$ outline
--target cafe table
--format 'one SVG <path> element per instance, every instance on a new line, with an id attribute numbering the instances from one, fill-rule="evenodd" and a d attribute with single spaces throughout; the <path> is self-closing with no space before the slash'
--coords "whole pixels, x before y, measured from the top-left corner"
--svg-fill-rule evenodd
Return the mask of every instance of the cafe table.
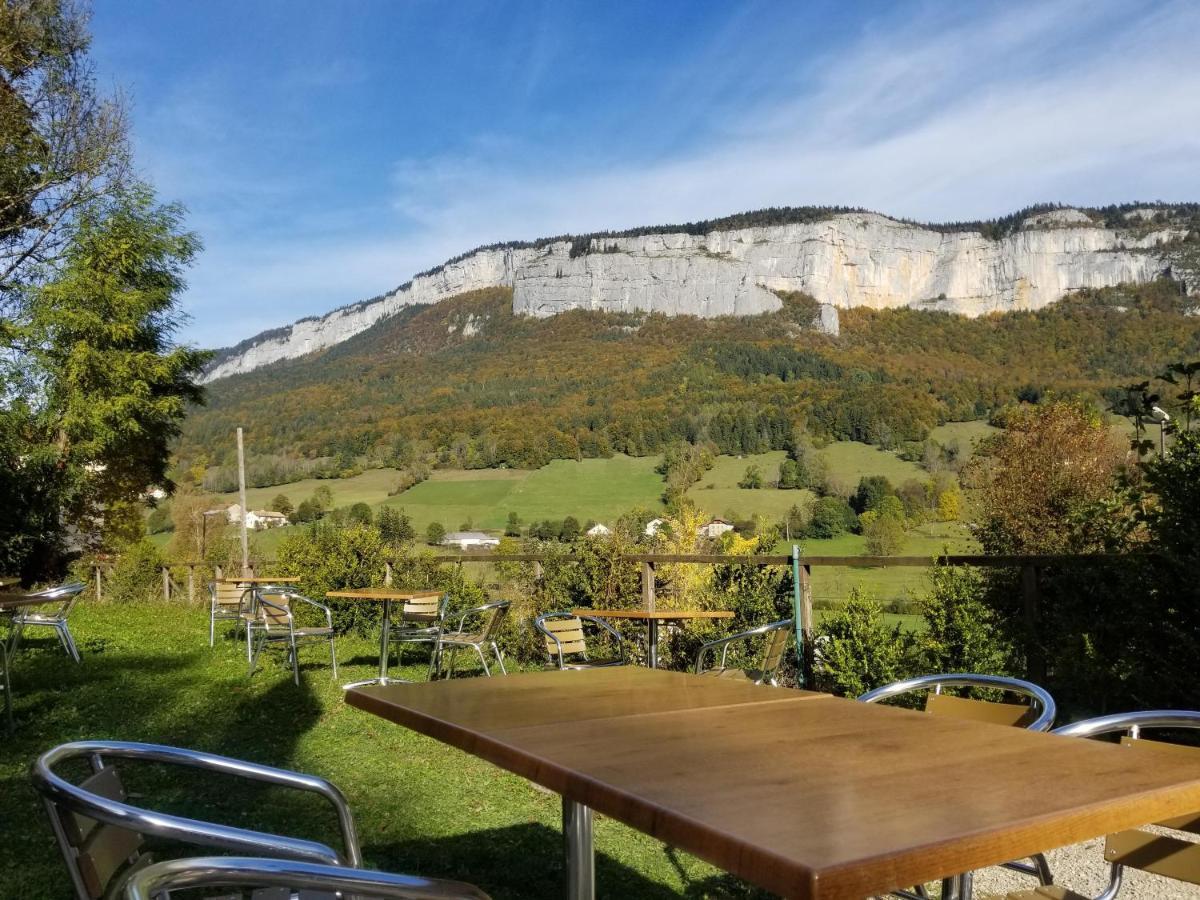
<path id="1" fill-rule="evenodd" d="M 392 604 L 397 601 L 404 603 L 416 600 L 442 597 L 442 592 L 435 590 L 394 590 L 390 588 L 367 588 L 338 590 L 326 592 L 326 598 L 343 599 L 383 603 L 380 645 L 380 661 L 378 678 L 349 684 L 342 686 L 347 690 L 373 684 L 386 685 L 396 682 L 388 677 L 389 651 L 389 641 L 392 613 Z M 420 620 L 420 616 L 407 616 L 406 619 L 414 621 Z M 432 622 L 436 617 L 430 616 L 428 621 Z"/>
<path id="2" fill-rule="evenodd" d="M 616 618 L 645 620 L 647 624 L 648 664 L 650 668 L 658 668 L 658 628 L 660 623 L 675 622 L 687 620 L 707 619 L 712 620 L 734 618 L 734 613 L 730 611 L 710 610 L 673 610 L 576 608 L 571 611 L 574 616 L 590 615 L 608 619 Z"/>
<path id="3" fill-rule="evenodd" d="M 595 897 L 591 811 L 599 812 L 781 896 L 801 900 L 855 900 L 949 877 L 1200 809 L 1200 769 L 1189 755 L 1132 753 L 1116 745 L 842 699 L 820 694 L 637 667 L 520 674 L 502 678 L 369 686 L 348 691 L 347 703 L 482 758 L 562 796 L 569 900 Z"/>

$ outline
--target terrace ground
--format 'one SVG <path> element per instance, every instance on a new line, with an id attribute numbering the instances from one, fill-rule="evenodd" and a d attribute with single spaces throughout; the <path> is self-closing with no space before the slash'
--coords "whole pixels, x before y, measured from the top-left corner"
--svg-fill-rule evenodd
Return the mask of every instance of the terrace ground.
<path id="1" fill-rule="evenodd" d="M 327 776 L 345 792 L 356 815 L 367 865 L 387 870 L 465 879 L 478 883 L 495 898 L 556 898 L 561 895 L 562 851 L 559 799 L 478 759 L 345 705 L 341 688 L 331 679 L 327 653 L 319 646 L 302 650 L 302 685 L 297 689 L 277 653 L 247 679 L 244 645 L 229 638 L 207 647 L 207 611 L 179 604 L 98 604 L 84 599 L 71 618 L 83 660 L 78 666 L 67 662 L 56 642 L 32 641 L 13 662 L 16 728 L 0 745 L 0 870 L 6 872 L 3 896 L 37 900 L 67 897 L 71 889 L 41 806 L 30 785 L 27 769 L 38 754 L 60 743 L 83 738 L 141 740 L 195 748 Z M 607 895 L 646 898 L 754 896 L 713 868 L 611 820 L 596 817 L 597 877 Z M 336 824 L 328 808 L 264 790 L 232 790 L 221 780 L 195 784 L 179 777 L 134 777 L 131 790 L 167 800 L 160 808 L 337 843 Z M 339 683 L 372 676 L 377 666 L 377 644 L 372 638 L 339 637 Z M 397 674 L 424 680 L 424 666 L 413 666 Z"/>

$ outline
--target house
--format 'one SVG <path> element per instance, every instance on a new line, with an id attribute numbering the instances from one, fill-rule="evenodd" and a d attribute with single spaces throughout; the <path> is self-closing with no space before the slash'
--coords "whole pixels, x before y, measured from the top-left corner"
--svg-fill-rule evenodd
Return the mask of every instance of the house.
<path id="1" fill-rule="evenodd" d="M 239 504 L 235 503 L 229 506 L 225 511 L 230 524 L 237 524 L 241 523 L 243 515 L 242 507 Z"/>
<path id="2" fill-rule="evenodd" d="M 499 546 L 500 540 L 485 533 L 477 531 L 448 532 L 440 543 L 444 546 L 455 546 L 462 550 L 495 548 Z"/>
<path id="3" fill-rule="evenodd" d="M 647 523 L 644 530 L 644 534 L 648 537 L 653 537 L 657 535 L 659 531 L 666 523 L 664 519 L 660 518 L 654 518 Z"/>
<path id="4" fill-rule="evenodd" d="M 289 525 L 289 521 L 286 515 L 277 511 L 259 510 L 251 510 L 248 514 L 246 520 L 247 528 L 253 530 L 261 530 Z"/>
<path id="5" fill-rule="evenodd" d="M 714 518 L 698 528 L 698 535 L 707 538 L 716 538 L 730 531 L 734 530 L 734 525 L 720 518 Z"/>
<path id="6" fill-rule="evenodd" d="M 612 533 L 610 528 L 598 522 L 585 532 L 586 536 L 591 537 L 596 537 L 607 536 Z"/>

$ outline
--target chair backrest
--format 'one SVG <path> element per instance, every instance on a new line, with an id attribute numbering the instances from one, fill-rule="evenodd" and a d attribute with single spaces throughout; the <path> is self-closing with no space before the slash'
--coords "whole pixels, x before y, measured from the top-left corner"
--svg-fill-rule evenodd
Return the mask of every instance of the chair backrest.
<path id="1" fill-rule="evenodd" d="M 43 800 L 78 899 L 95 900 L 110 890 L 114 880 L 138 864 L 143 837 L 157 837 L 194 846 L 333 864 L 361 865 L 361 856 L 353 819 L 341 793 L 324 779 L 195 751 L 149 744 L 103 741 L 82 741 L 61 745 L 41 755 L 32 767 L 31 780 Z M 319 842 L 202 821 L 133 806 L 129 802 L 112 759 L 134 759 L 171 764 L 264 782 L 320 794 L 335 806 L 346 847 L 343 854 Z M 75 784 L 54 771 L 58 765 L 78 758 L 91 761 L 94 774 Z"/>
<path id="2" fill-rule="evenodd" d="M 488 643 L 494 641 L 510 611 L 511 601 L 496 601 L 478 607 L 475 611 L 483 614 L 484 618 L 480 636 L 481 642 Z"/>
<path id="3" fill-rule="evenodd" d="M 1113 884 L 1119 884 L 1121 867 L 1129 867 L 1200 886 L 1200 844 L 1175 837 L 1134 829 L 1109 835 L 1106 839 L 1105 859 L 1113 864 Z M 1054 730 L 1055 734 L 1072 737 L 1097 737 L 1122 733 L 1121 744 L 1133 752 L 1186 754 L 1200 763 L 1200 747 L 1186 746 L 1142 739 L 1142 729 L 1200 730 L 1200 712 L 1187 710 L 1154 710 L 1109 715 L 1074 723 Z M 1200 812 L 1155 823 L 1167 828 L 1200 836 Z"/>
<path id="4" fill-rule="evenodd" d="M 446 604 L 443 600 L 443 595 L 437 594 L 424 597 L 419 597 L 404 601 L 402 615 L 405 620 L 436 620 L 444 616 Z"/>
<path id="5" fill-rule="evenodd" d="M 770 680 L 781 664 L 783 660 L 791 633 L 790 619 L 787 624 L 768 631 L 760 667 L 764 680 Z"/>
<path id="6" fill-rule="evenodd" d="M 293 592 L 281 588 L 268 586 L 259 592 L 259 597 L 262 602 L 258 603 L 257 616 L 259 620 L 270 628 L 278 628 L 287 629 L 291 627 L 292 618 L 291 613 L 291 603 Z"/>
<path id="7" fill-rule="evenodd" d="M 60 600 L 60 605 L 55 615 L 65 619 L 69 614 L 80 594 L 86 589 L 87 585 L 81 582 L 71 582 L 62 585 L 29 594 L 30 597 L 44 598 L 47 604 Z"/>
<path id="8" fill-rule="evenodd" d="M 705 662 L 707 655 L 720 651 L 715 668 L 707 671 L 718 674 L 726 671 L 729 650 L 732 645 L 745 641 L 754 641 L 761 636 L 765 636 L 758 661 L 756 683 L 776 684 L 775 675 L 784 658 L 794 623 L 792 618 L 773 622 L 703 644 L 698 651 L 695 660 L 694 669 L 697 674 L 706 673 Z"/>
<path id="9" fill-rule="evenodd" d="M 1020 727 L 1036 731 L 1047 731 L 1052 726 L 1056 712 L 1055 702 L 1048 692 L 1031 682 L 1009 677 L 966 673 L 943 675 L 927 675 L 889 684 L 866 693 L 858 698 L 862 702 L 870 703 L 912 692 L 927 691 L 925 710 L 932 714 Z M 992 702 L 944 695 L 942 689 L 962 687 L 1000 691 L 1027 699 L 1028 705 Z"/>
<path id="10" fill-rule="evenodd" d="M 222 581 L 214 581 L 209 583 L 211 602 L 217 607 L 240 608 L 243 600 L 243 596 L 249 589 L 238 583 Z"/>
<path id="11" fill-rule="evenodd" d="M 272 859 L 241 857 L 203 857 L 190 859 L 179 859 L 156 864 L 134 874 L 126 884 L 124 895 L 127 900 L 151 900 L 166 896 L 169 892 L 211 887 L 280 889 L 286 897 L 298 890 L 320 892 L 321 896 L 350 896 L 383 900 L 488 900 L 487 895 L 471 885 L 455 881 L 437 880 L 373 871 Z M 273 891 L 255 892 L 252 897 L 277 897 L 282 894 Z"/>
<path id="12" fill-rule="evenodd" d="M 569 655 L 582 654 L 586 659 L 587 647 L 582 618 L 568 613 L 553 613 L 537 617 L 534 624 L 543 634 L 547 651 L 552 661 Z"/>

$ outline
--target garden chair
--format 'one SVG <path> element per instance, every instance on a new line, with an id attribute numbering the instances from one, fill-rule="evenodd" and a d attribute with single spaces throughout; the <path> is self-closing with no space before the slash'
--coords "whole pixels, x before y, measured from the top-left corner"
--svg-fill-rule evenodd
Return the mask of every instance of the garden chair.
<path id="1" fill-rule="evenodd" d="M 1200 886 L 1200 843 L 1132 828 L 1106 837 L 1104 857 L 1111 865 L 1110 883 L 1095 900 L 1112 900 L 1120 893 L 1125 868 L 1133 868 L 1174 880 Z M 1150 753 L 1163 752 L 1192 754 L 1200 761 L 1200 749 L 1166 744 L 1142 739 L 1141 730 L 1149 729 L 1200 730 L 1200 711 L 1165 710 L 1119 713 L 1077 722 L 1055 729 L 1054 733 L 1063 736 L 1090 738 L 1121 734 L 1121 743 L 1134 752 Z M 1009 893 L 1005 898 L 995 896 L 987 900 L 1093 900 L 1086 896 L 1057 885 L 1043 885 L 1034 889 Z M 1200 814 L 1191 814 L 1156 824 L 1177 831 L 1200 836 Z"/>
<path id="2" fill-rule="evenodd" d="M 861 695 L 858 700 L 868 704 L 908 694 L 927 691 L 923 708 L 929 714 L 986 722 L 1044 732 L 1052 727 L 1056 713 L 1056 705 L 1049 692 L 1030 682 L 1010 677 L 966 673 L 920 676 L 886 685 Z M 943 688 L 973 688 L 999 692 L 1025 698 L 1028 704 L 1003 703 L 958 697 L 943 693 Z M 1043 854 L 1035 854 L 1030 862 L 1012 861 L 1001 865 L 1006 868 L 1036 877 L 1042 885 L 1052 884 L 1052 875 Z M 955 895 L 963 878 L 969 885 L 970 873 L 945 881 L 942 896 Z M 922 886 L 910 891 L 895 891 L 896 896 L 921 900 L 928 896 Z M 969 894 L 969 887 L 962 892 Z"/>
<path id="3" fill-rule="evenodd" d="M 249 586 L 231 582 L 213 581 L 208 584 L 210 596 L 210 647 L 215 645 L 215 625 L 218 620 L 235 621 L 235 639 L 244 621 L 243 611 L 245 595 L 252 590 Z"/>
<path id="4" fill-rule="evenodd" d="M 575 670 L 625 665 L 624 641 L 618 631 L 609 623 L 600 617 L 583 615 L 578 616 L 568 612 L 557 612 L 540 615 L 534 619 L 535 628 L 543 635 L 550 664 L 555 664 L 559 670 Z M 584 623 L 590 623 L 602 634 L 610 638 L 615 645 L 617 656 L 613 659 L 596 660 L 589 656 Z"/>
<path id="5" fill-rule="evenodd" d="M 394 610 L 389 635 L 389 654 L 391 643 L 398 643 L 396 665 L 401 665 L 404 645 L 410 643 L 427 643 L 432 645 L 429 675 L 433 677 L 438 666 L 438 648 L 442 635 L 450 597 L 443 595 L 431 595 L 403 601 L 398 615 Z"/>
<path id="6" fill-rule="evenodd" d="M 451 652 L 448 676 L 453 677 L 457 652 L 468 647 L 476 652 L 485 674 L 490 677 L 491 673 L 485 657 L 484 649 L 490 648 L 503 675 L 507 673 L 496 638 L 511 608 L 510 601 L 495 601 L 465 611 L 460 614 L 456 628 L 442 633 L 436 652 L 436 671 L 441 674 L 442 653 L 448 648 Z M 471 629 L 466 628 L 469 621 L 475 623 Z"/>
<path id="7" fill-rule="evenodd" d="M 41 627 L 53 629 L 67 654 L 78 664 L 81 658 L 68 625 L 68 617 L 79 596 L 87 587 L 84 583 L 74 582 L 27 595 L 46 599 L 46 607 L 57 604 L 52 610 L 41 607 L 22 607 L 12 616 L 12 631 L 9 648 L 10 656 L 15 655 L 25 629 Z"/>
<path id="8" fill-rule="evenodd" d="M 730 677 L 749 680 L 756 684 L 766 683 L 777 687 L 776 673 L 783 660 L 794 623 L 793 619 L 786 619 L 764 625 L 727 637 L 703 644 L 696 655 L 695 674 L 717 677 Z M 731 645 L 743 641 L 752 641 L 761 636 L 766 636 L 756 666 L 744 669 L 727 667 L 728 652 Z M 719 648 L 722 652 L 717 666 L 705 669 L 704 664 L 705 655 Z"/>
<path id="9" fill-rule="evenodd" d="M 30 777 L 42 798 L 77 900 L 96 900 L 117 896 L 128 876 L 153 862 L 144 846 L 148 838 L 201 848 L 338 866 L 362 867 L 362 858 L 353 816 L 342 793 L 325 779 L 212 754 L 160 745 L 109 741 L 80 741 L 57 746 L 37 758 Z M 137 761 L 171 765 L 315 794 L 330 802 L 337 816 L 343 847 L 340 851 L 314 840 L 279 835 L 195 819 L 131 805 L 116 762 Z M 91 774 L 76 783 L 60 774 L 59 767 L 73 768 L 85 762 L 91 766 Z"/>
<path id="10" fill-rule="evenodd" d="M 155 864 L 133 874 L 126 883 L 125 900 L 166 900 L 170 892 L 214 887 L 238 889 L 234 895 L 222 890 L 221 900 L 241 900 L 245 888 L 252 888 L 250 900 L 274 900 L 295 895 L 299 900 L 324 900 L 335 897 L 376 898 L 380 900 L 490 900 L 485 893 L 470 885 L 460 882 L 276 859 L 219 856 L 174 860 Z"/>
<path id="11" fill-rule="evenodd" d="M 256 592 L 252 611 L 244 606 L 243 613 L 247 634 L 249 674 L 253 676 L 259 655 L 266 645 L 281 644 L 287 648 L 295 682 L 299 686 L 298 646 L 309 643 L 328 642 L 331 658 L 333 679 L 337 679 L 337 666 L 334 629 L 329 608 L 294 591 L 276 586 L 266 586 Z M 298 604 L 320 614 L 325 624 L 317 625 L 298 624 L 295 619 Z"/>

